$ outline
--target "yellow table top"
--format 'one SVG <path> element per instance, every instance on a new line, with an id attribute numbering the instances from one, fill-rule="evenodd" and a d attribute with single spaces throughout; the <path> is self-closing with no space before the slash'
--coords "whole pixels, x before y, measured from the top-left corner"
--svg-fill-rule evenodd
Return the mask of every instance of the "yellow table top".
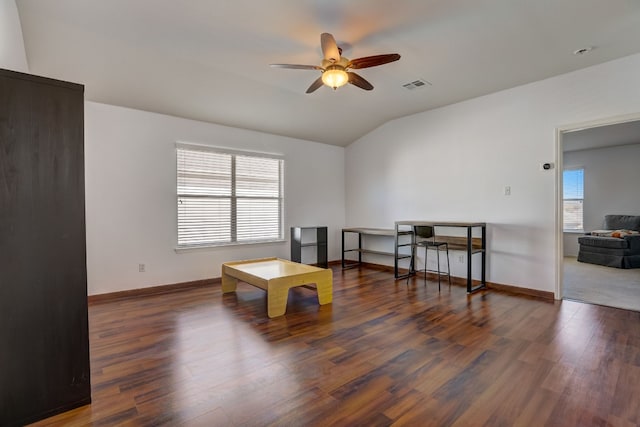
<path id="1" fill-rule="evenodd" d="M 261 259 L 223 263 L 224 265 L 247 274 L 266 280 L 303 274 L 316 272 L 326 270 L 317 267 L 293 262 L 276 258 Z"/>

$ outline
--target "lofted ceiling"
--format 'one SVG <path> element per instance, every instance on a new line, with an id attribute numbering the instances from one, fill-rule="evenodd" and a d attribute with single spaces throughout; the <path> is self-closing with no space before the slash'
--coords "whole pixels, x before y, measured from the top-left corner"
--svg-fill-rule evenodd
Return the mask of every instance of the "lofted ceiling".
<path id="1" fill-rule="evenodd" d="M 389 120 L 542 79 L 640 52 L 640 2 L 636 0 L 249 0 L 55 0 L 16 0 L 31 73 L 85 84 L 85 98 L 89 100 L 341 146 L 345 146 Z M 369 92 L 350 85 L 335 90 L 323 86 L 311 95 L 304 92 L 319 75 L 320 71 L 270 68 L 269 63 L 321 64 L 320 33 L 332 33 L 347 58 L 399 52 L 400 61 L 357 71 L 376 88 Z M 410 91 L 402 85 L 421 79 L 430 83 Z M 573 55 L 577 49 L 593 47 L 586 55 Z"/>

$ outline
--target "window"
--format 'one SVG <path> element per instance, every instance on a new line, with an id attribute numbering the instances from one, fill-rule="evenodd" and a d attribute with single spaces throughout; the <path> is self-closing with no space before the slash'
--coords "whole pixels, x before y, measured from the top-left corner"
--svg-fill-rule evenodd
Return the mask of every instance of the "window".
<path id="1" fill-rule="evenodd" d="M 283 201 L 282 181 L 283 171 L 283 159 L 258 154 L 227 152 L 203 147 L 179 144 L 177 148 L 177 200 L 178 222 L 178 247 L 211 246 L 238 243 L 250 243 L 283 240 L 282 221 Z"/>
<path id="2" fill-rule="evenodd" d="M 578 168 L 576 169 L 565 169 L 563 172 L 563 226 L 564 230 L 583 230 L 583 214 L 584 192 L 584 169 Z"/>

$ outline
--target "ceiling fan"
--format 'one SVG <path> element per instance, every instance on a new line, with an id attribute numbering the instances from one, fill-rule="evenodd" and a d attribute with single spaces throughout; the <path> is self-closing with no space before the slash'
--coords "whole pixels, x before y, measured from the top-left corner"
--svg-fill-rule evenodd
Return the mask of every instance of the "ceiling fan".
<path id="1" fill-rule="evenodd" d="M 400 59 L 400 55 L 396 53 L 392 54 L 386 54 L 364 57 L 351 60 L 341 56 L 342 49 L 338 47 L 334 38 L 330 33 L 321 33 L 321 46 L 324 57 L 320 66 L 312 65 L 280 64 L 270 64 L 270 66 L 280 68 L 315 70 L 321 71 L 321 76 L 312 83 L 305 93 L 312 93 L 324 84 L 335 89 L 349 83 L 362 89 L 367 90 L 373 90 L 373 85 L 359 75 L 349 70 L 367 68 L 389 63 Z"/>

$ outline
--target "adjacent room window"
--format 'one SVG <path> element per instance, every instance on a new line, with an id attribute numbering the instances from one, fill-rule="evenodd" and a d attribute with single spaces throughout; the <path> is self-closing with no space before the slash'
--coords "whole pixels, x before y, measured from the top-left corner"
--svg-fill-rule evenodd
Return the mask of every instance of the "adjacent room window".
<path id="1" fill-rule="evenodd" d="M 563 226 L 564 230 L 583 230 L 583 216 L 584 194 L 584 168 L 574 168 L 563 170 Z"/>
<path id="2" fill-rule="evenodd" d="M 252 243 L 283 240 L 282 221 L 283 201 L 283 159 L 261 154 L 231 152 L 204 147 L 179 144 L 177 148 L 177 201 L 178 223 L 178 247 L 212 246 L 239 243 Z"/>

